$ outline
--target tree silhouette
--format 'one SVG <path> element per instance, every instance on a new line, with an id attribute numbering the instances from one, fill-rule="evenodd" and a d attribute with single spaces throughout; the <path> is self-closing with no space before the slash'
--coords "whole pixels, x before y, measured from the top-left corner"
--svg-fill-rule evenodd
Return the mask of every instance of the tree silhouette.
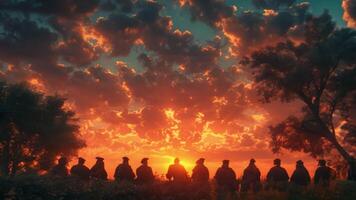
<path id="1" fill-rule="evenodd" d="M 256 83 L 257 92 L 264 102 L 275 100 L 286 102 L 298 101 L 304 103 L 300 113 L 291 113 L 291 116 L 274 126 L 270 127 L 271 140 L 272 151 L 277 152 L 284 148 L 294 151 L 302 151 L 307 152 L 316 157 L 336 149 L 349 164 L 354 159 L 356 139 L 356 120 L 355 116 L 356 102 L 356 30 L 345 28 L 338 29 L 333 22 L 327 11 L 319 17 L 309 16 L 303 26 L 304 34 L 304 40 L 282 42 L 272 47 L 267 47 L 253 53 L 246 63 L 251 67 Z"/>
<path id="2" fill-rule="evenodd" d="M 0 82 L 0 141 L 1 173 L 4 175 L 13 175 L 20 171 L 43 170 L 49 169 L 58 155 L 72 156 L 78 149 L 84 147 L 85 143 L 78 137 L 78 129 L 77 120 L 74 112 L 64 109 L 64 105 L 65 99 L 57 96 L 44 96 L 43 94 L 33 91 L 25 84 L 8 84 L 4 82 Z"/>

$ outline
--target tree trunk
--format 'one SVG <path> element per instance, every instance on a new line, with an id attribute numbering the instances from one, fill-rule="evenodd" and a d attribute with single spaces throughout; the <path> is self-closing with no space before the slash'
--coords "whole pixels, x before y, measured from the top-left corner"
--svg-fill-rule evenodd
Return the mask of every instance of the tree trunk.
<path id="1" fill-rule="evenodd" d="M 326 134 L 325 135 L 326 139 L 328 139 L 334 146 L 341 155 L 350 165 L 354 162 L 354 158 L 341 146 L 337 139 L 335 135 L 329 128 L 326 124 L 321 118 L 316 110 L 310 109 L 312 110 L 314 115 L 321 126 L 324 130 Z"/>
<path id="2" fill-rule="evenodd" d="M 343 148 L 337 140 L 338 139 L 334 136 L 333 136 L 329 138 L 329 140 L 335 147 L 344 159 L 350 164 L 353 162 L 354 162 L 355 157 L 354 159 L 344 148 Z"/>

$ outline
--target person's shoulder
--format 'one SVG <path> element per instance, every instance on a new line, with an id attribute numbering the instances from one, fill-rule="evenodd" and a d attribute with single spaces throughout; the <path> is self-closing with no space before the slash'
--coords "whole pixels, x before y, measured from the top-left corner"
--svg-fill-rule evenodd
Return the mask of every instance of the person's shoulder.
<path id="1" fill-rule="evenodd" d="M 221 172 L 223 169 L 224 168 L 220 167 L 217 169 L 217 172 Z"/>
<path id="2" fill-rule="evenodd" d="M 180 164 L 176 166 L 183 169 L 184 169 L 186 168 L 182 165 Z"/>
<path id="3" fill-rule="evenodd" d="M 286 170 L 284 167 L 280 166 L 274 166 L 273 168 L 277 170 L 287 171 Z"/>

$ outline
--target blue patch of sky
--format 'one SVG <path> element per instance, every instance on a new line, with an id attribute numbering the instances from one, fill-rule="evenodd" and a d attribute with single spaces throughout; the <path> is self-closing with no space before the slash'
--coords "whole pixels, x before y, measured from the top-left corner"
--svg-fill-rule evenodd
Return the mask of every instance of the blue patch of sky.
<path id="1" fill-rule="evenodd" d="M 322 14 L 326 8 L 326 10 L 328 10 L 331 15 L 332 17 L 333 15 L 333 20 L 339 25 L 337 26 L 343 27 L 346 25 L 345 22 L 342 17 L 343 13 L 342 4 L 342 0 L 309 0 L 311 6 L 310 10 L 311 8 L 312 13 L 318 14 Z"/>
<path id="2" fill-rule="evenodd" d="M 323 14 L 324 10 L 328 10 L 331 15 L 332 16 L 334 21 L 340 26 L 345 26 L 345 22 L 342 18 L 343 13 L 342 4 L 342 0 L 297 0 L 298 3 L 304 2 L 308 2 L 310 5 L 310 12 L 317 15 Z M 253 5 L 252 4 L 252 0 L 228 0 L 225 2 L 229 5 L 233 5 L 237 6 L 238 10 L 238 11 L 242 11 L 251 10 L 255 9 Z"/>
<path id="3" fill-rule="evenodd" d="M 218 31 L 216 30 L 215 30 L 205 23 L 200 21 L 196 20 L 193 21 L 188 7 L 186 7 L 186 6 L 182 8 L 176 3 L 175 3 L 171 0 L 161 0 L 158 2 L 160 2 L 164 5 L 164 9 L 161 11 L 161 15 L 164 16 L 168 16 L 172 18 L 173 22 L 173 27 L 182 30 L 187 30 L 191 32 L 195 37 L 195 41 L 199 43 L 205 43 L 206 41 L 213 40 L 216 35 Z"/>

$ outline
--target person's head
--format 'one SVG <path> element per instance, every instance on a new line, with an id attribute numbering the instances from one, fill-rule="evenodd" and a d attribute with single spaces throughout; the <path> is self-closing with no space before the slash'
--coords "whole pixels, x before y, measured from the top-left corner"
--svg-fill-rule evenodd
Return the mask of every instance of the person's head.
<path id="1" fill-rule="evenodd" d="M 250 163 L 248 164 L 253 165 L 254 165 L 256 161 L 254 161 L 256 160 L 252 158 L 251 160 L 250 158 Z"/>
<path id="2" fill-rule="evenodd" d="M 175 158 L 174 161 L 175 164 L 179 164 L 180 162 L 179 158 Z"/>
<path id="3" fill-rule="evenodd" d="M 104 158 L 100 157 L 96 157 L 96 161 L 97 159 L 96 163 L 98 166 L 102 166 L 103 168 L 104 164 Z"/>
<path id="4" fill-rule="evenodd" d="M 84 164 L 86 160 L 84 158 L 80 157 L 78 159 L 78 164 L 83 165 Z"/>
<path id="5" fill-rule="evenodd" d="M 196 163 L 198 165 L 203 165 L 205 160 L 204 158 L 201 158 L 197 160 Z"/>
<path id="6" fill-rule="evenodd" d="M 296 163 L 296 167 L 303 167 L 304 165 L 304 164 L 302 160 L 298 160 Z"/>
<path id="7" fill-rule="evenodd" d="M 67 165 L 68 162 L 66 157 L 61 157 L 60 159 L 59 157 L 58 164 L 61 165 Z"/>
<path id="8" fill-rule="evenodd" d="M 144 165 L 148 165 L 148 159 L 150 158 L 144 158 L 141 160 L 141 164 Z"/>
<path id="9" fill-rule="evenodd" d="M 129 158 L 125 156 L 126 157 L 122 157 L 122 159 L 123 163 L 127 163 L 126 164 L 129 162 Z"/>
<path id="10" fill-rule="evenodd" d="M 223 160 L 222 162 L 222 166 L 225 167 L 229 167 L 229 160 Z"/>
<path id="11" fill-rule="evenodd" d="M 274 165 L 279 166 L 281 165 L 281 160 L 277 158 L 278 159 L 276 159 L 273 161 Z"/>
<path id="12" fill-rule="evenodd" d="M 326 161 L 323 159 L 322 159 L 318 161 L 318 165 L 324 167 L 322 166 L 326 166 Z"/>

